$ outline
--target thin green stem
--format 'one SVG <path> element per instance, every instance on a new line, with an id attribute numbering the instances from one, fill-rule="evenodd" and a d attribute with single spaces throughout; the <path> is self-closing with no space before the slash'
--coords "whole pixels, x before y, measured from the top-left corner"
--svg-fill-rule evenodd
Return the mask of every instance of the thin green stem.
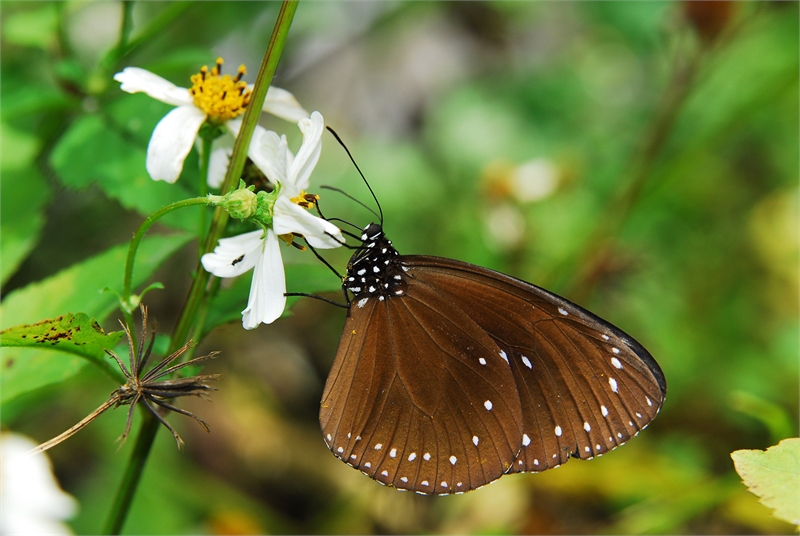
<path id="1" fill-rule="evenodd" d="M 587 246 L 577 258 L 572 266 L 578 270 L 577 274 L 570 278 L 573 282 L 564 292 L 572 299 L 579 301 L 586 301 L 594 283 L 594 274 L 603 261 L 609 249 L 611 240 L 617 235 L 641 196 L 648 181 L 652 177 L 660 156 L 683 106 L 693 87 L 704 58 L 703 51 L 699 50 L 687 62 L 683 63 L 683 58 L 676 58 L 670 80 L 659 104 L 649 131 L 645 137 L 639 151 L 635 152 L 630 162 L 627 183 L 618 193 L 615 199 L 608 203 L 604 212 L 597 220 L 598 224 L 585 243 Z M 561 274 L 566 274 L 570 270 L 560 269 Z"/>
<path id="2" fill-rule="evenodd" d="M 298 4 L 297 0 L 284 0 L 281 7 L 266 53 L 262 62 L 248 109 L 244 115 L 243 123 L 235 143 L 229 167 L 221 191 L 228 192 L 241 175 L 247 154 L 247 150 L 269 86 L 282 53 L 291 23 Z M 106 534 L 118 534 L 122 528 L 128 513 L 149 453 L 158 428 L 158 421 L 151 417 L 145 417 L 132 454 L 119 488 L 106 525 Z M 171 338 L 168 354 L 184 344 L 191 328 L 197 319 L 197 312 L 207 290 L 210 275 L 198 264 L 186 303 Z M 211 252 L 223 233 L 228 219 L 228 213 L 219 207 L 215 213 L 201 253 Z"/>
<path id="3" fill-rule="evenodd" d="M 213 139 L 209 137 L 202 137 L 201 153 L 200 158 L 200 165 L 198 183 L 198 195 L 205 197 L 208 192 L 208 177 Z M 206 226 L 207 216 L 206 211 L 202 210 L 200 214 L 198 236 L 204 237 L 206 232 Z M 198 249 L 198 260 L 202 254 L 202 251 Z"/>
<path id="4" fill-rule="evenodd" d="M 139 244 L 149 228 L 159 219 L 171 211 L 190 206 L 209 204 L 210 200 L 206 197 L 198 197 L 179 201 L 164 207 L 149 216 L 140 226 L 137 230 L 130 244 L 126 261 L 122 296 L 124 307 L 132 310 L 130 302 L 133 270 L 135 259 Z M 133 303 L 133 309 L 137 305 Z"/>
<path id="5" fill-rule="evenodd" d="M 124 474 L 120 486 L 109 513 L 103 534 L 119 534 L 124 523 L 153 443 L 158 427 L 158 421 L 153 415 L 146 411 L 142 411 L 143 420 L 140 432 Z"/>

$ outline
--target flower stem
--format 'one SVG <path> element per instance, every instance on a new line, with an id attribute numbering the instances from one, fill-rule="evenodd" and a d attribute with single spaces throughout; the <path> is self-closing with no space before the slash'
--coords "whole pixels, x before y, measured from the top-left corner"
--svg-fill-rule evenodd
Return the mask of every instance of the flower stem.
<path id="1" fill-rule="evenodd" d="M 132 279 L 133 270 L 135 259 L 139 244 L 149 228 L 161 217 L 174 210 L 190 206 L 209 204 L 210 200 L 206 197 L 199 197 L 179 201 L 164 207 L 149 216 L 140 226 L 137 230 L 130 244 L 126 261 L 122 296 L 123 312 L 129 325 L 133 325 L 131 316 L 133 311 L 138 305 L 138 303 L 131 303 Z"/>
<path id="2" fill-rule="evenodd" d="M 158 427 L 158 422 L 150 412 L 142 411 L 143 419 L 142 426 L 119 488 L 109 513 L 103 534 L 119 534 L 124 523 L 153 443 Z"/>
<path id="3" fill-rule="evenodd" d="M 228 192 L 241 175 L 252 135 L 279 60 L 298 4 L 297 0 L 284 0 L 281 7 L 269 44 L 260 68 L 248 109 L 244 115 L 242 126 L 236 140 L 224 183 L 220 192 Z M 128 513 L 158 428 L 158 420 L 147 414 L 143 419 L 139 434 L 106 523 L 106 534 L 119 534 Z M 198 265 L 185 305 L 172 336 L 168 354 L 184 344 L 192 325 L 196 320 L 197 312 L 207 288 L 210 275 Z M 201 253 L 211 252 L 223 233 L 228 219 L 227 212 L 218 207 L 215 213 Z M 126 296 L 130 296 L 130 281 L 126 265 Z"/>
<path id="4" fill-rule="evenodd" d="M 213 139 L 207 136 L 202 138 L 202 143 L 201 147 L 198 191 L 198 195 L 205 197 L 208 192 L 208 177 Z M 206 232 L 206 222 L 207 218 L 206 211 L 201 211 L 200 216 L 198 234 L 199 237 L 204 237 Z M 198 260 L 203 255 L 198 244 Z M 202 238 L 200 242 L 202 243 Z"/>

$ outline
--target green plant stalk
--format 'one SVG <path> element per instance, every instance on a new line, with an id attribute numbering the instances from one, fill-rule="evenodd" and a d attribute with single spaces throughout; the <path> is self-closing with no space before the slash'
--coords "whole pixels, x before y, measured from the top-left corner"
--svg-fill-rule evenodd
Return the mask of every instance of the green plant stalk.
<path id="1" fill-rule="evenodd" d="M 207 136 L 201 138 L 202 142 L 200 160 L 200 168 L 198 190 L 198 195 L 205 197 L 208 193 L 208 176 L 213 139 Z M 206 232 L 206 222 L 207 218 L 206 211 L 201 211 L 198 232 L 198 236 L 203 237 Z M 202 250 L 198 244 L 198 262 L 202 254 Z"/>
<path id="2" fill-rule="evenodd" d="M 284 0 L 277 18 L 274 29 L 257 77 L 249 105 L 243 117 L 242 125 L 235 142 L 226 176 L 220 191 L 228 192 L 235 186 L 244 169 L 249 143 L 259 118 L 268 89 L 271 83 L 279 60 L 298 4 L 298 0 Z M 175 351 L 184 344 L 195 318 L 195 313 L 203 298 L 203 294 L 206 289 L 210 275 L 199 264 L 185 305 L 172 337 L 169 352 Z M 228 213 L 223 209 L 218 207 L 214 214 L 211 226 L 201 253 L 212 252 L 223 232 L 228 220 Z"/>
<path id="3" fill-rule="evenodd" d="M 611 241 L 619 232 L 642 193 L 646 184 L 653 173 L 659 157 L 679 116 L 684 103 L 690 94 L 704 59 L 703 50 L 698 50 L 682 69 L 677 60 L 669 82 L 656 111 L 651 127 L 639 151 L 635 152 L 629 165 L 628 180 L 626 185 L 607 206 L 603 214 L 597 218 L 598 224 L 585 242 L 586 246 L 581 253 L 571 262 L 572 269 L 558 269 L 561 274 L 572 273 L 571 283 L 563 292 L 579 302 L 587 300 L 593 285 L 593 274 L 598 265 L 602 263 Z"/>
<path id="4" fill-rule="evenodd" d="M 251 99 L 250 105 L 244 115 L 242 126 L 236 140 L 224 183 L 220 191 L 225 192 L 230 190 L 242 173 L 250 141 L 260 114 L 265 97 L 284 47 L 287 36 L 298 4 L 298 0 L 284 0 L 281 7 L 269 44 L 260 68 Z M 128 513 L 141 477 L 159 425 L 158 421 L 151 416 L 145 416 L 132 453 L 109 514 L 104 533 L 109 534 L 118 534 L 122 528 Z M 208 283 L 210 275 L 198 265 L 185 305 L 172 336 L 168 353 L 182 346 L 196 318 L 197 309 L 202 302 Z M 227 212 L 219 207 L 215 212 L 202 252 L 211 252 L 223 233 L 228 219 Z"/>
<path id="5" fill-rule="evenodd" d="M 153 415 L 146 411 L 142 411 L 142 425 L 121 483 L 113 502 L 109 517 L 102 534 L 119 534 L 124 523 L 135 493 L 155 438 L 159 423 Z"/>
<path id="6" fill-rule="evenodd" d="M 149 228 L 159 219 L 171 211 L 190 206 L 203 205 L 209 204 L 210 200 L 206 197 L 199 197 L 179 201 L 164 207 L 149 216 L 145 220 L 137 230 L 129 246 L 124 273 L 122 298 L 124 315 L 129 326 L 133 325 L 131 315 L 137 304 L 132 305 L 130 301 L 132 289 L 132 277 L 136 254 L 140 243 Z"/>

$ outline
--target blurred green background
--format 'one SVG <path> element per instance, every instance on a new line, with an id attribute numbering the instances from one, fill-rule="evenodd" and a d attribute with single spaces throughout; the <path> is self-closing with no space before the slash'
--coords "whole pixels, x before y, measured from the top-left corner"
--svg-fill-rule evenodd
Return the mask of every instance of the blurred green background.
<path id="1" fill-rule="evenodd" d="M 384 488 L 331 457 L 319 433 L 318 404 L 344 319 L 343 311 L 313 300 L 297 301 L 290 317 L 245 333 L 238 318 L 214 330 L 198 351 L 222 350 L 222 356 L 204 369 L 226 375 L 211 403 L 193 399 L 182 404 L 210 423 L 209 436 L 188 418 L 169 417 L 188 444 L 182 454 L 162 429 L 124 531 L 137 534 L 376 533 L 791 533 L 792 526 L 775 519 L 739 481 L 729 455 L 734 449 L 767 447 L 798 433 L 798 4 L 786 2 L 475 2 L 301 2 L 274 84 L 290 90 L 308 110 L 319 110 L 345 140 L 384 206 L 386 232 L 401 252 L 454 257 L 512 274 L 566 296 L 623 328 L 650 350 L 665 371 L 669 392 L 662 413 L 645 432 L 623 448 L 591 462 L 574 461 L 548 474 L 510 476 L 473 493 L 451 497 L 425 497 Z M 124 6 L 117 2 L 3 2 L 1 55 L 3 327 L 30 321 L 13 308 L 36 283 L 127 241 L 146 213 L 190 193 L 198 164 L 193 151 L 176 186 L 150 182 L 143 164 L 151 129 L 170 108 L 145 96 L 124 94 L 110 77 L 127 65 L 144 67 L 186 88 L 191 74 L 223 55 L 230 72 L 245 62 L 253 82 L 280 4 L 276 2 L 132 3 L 132 45 L 120 59 L 114 56 Z M 50 452 L 60 482 L 82 507 L 70 526 L 79 534 L 100 531 L 133 443 L 116 451 L 126 412 L 108 412 L 84 431 Z M 64 381 L 3 399 L 3 427 L 44 441 L 69 427 L 103 402 L 114 385 L 94 367 L 80 368 Z M 373 217 L 344 196 L 317 188 L 322 184 L 338 185 L 369 204 L 370 197 L 343 151 L 328 136 L 312 181 L 325 211 L 363 226 Z M 162 333 L 169 333 L 183 305 L 197 248 L 189 244 L 168 260 L 152 277 L 167 286 L 146 298 Z M 311 255 L 291 252 L 288 256 L 289 291 L 332 291 L 339 283 L 333 275 L 303 277 Z M 196 213 L 168 219 L 156 233 L 192 227 Z M 265 116 L 263 125 L 288 133 L 295 149 L 300 138 L 292 125 Z M 347 250 L 326 254 L 343 271 Z M 100 319 L 115 330 L 117 311 Z"/>

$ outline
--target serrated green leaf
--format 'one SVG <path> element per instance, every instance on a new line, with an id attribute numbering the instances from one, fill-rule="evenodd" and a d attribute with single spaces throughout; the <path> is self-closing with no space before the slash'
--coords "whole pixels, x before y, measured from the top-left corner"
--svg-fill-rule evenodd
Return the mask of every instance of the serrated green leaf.
<path id="1" fill-rule="evenodd" d="M 124 336 L 124 331 L 105 333 L 96 320 L 83 313 L 68 313 L 53 319 L 48 319 L 32 324 L 23 324 L 0 331 L 0 347 L 27 347 L 50 350 L 57 350 L 84 358 L 94 362 L 103 368 L 107 368 L 111 374 L 124 381 L 115 367 L 107 367 L 105 349 L 112 349 Z"/>
<path id="2" fill-rule="evenodd" d="M 777 446 L 772 446 L 765 451 L 755 450 L 736 450 L 731 455 L 736 469 L 749 491 L 760 497 L 760 502 L 769 508 L 773 509 L 775 517 L 800 526 L 800 437 L 782 440 Z"/>
<path id="3" fill-rule="evenodd" d="M 147 216 L 167 205 L 194 195 L 179 182 L 174 184 L 151 180 L 145 168 L 145 147 L 126 137 L 119 130 L 108 124 L 98 115 L 83 116 L 73 123 L 54 148 L 50 160 L 59 177 L 66 186 L 76 189 L 82 189 L 95 184 L 110 197 L 116 199 L 125 207 Z M 195 231 L 199 220 L 198 206 L 172 212 L 159 222 L 189 231 Z"/>
<path id="4" fill-rule="evenodd" d="M 123 268 L 128 247 L 125 243 L 68 268 L 43 281 L 31 284 L 8 295 L 0 307 L 3 329 L 22 323 L 33 323 L 45 318 L 51 318 L 69 311 L 82 311 L 102 321 L 118 307 L 115 293 L 101 291 L 105 287 L 121 292 Z M 0 364 L 3 368 L 3 373 L 0 377 L 0 402 L 4 402 L 34 389 L 66 379 L 78 372 L 87 362 L 83 359 L 75 356 L 24 348 L 1 348 L 0 353 Z M 133 278 L 134 287 L 138 287 L 171 255 L 188 241 L 189 235 L 150 236 L 142 241 Z"/>

